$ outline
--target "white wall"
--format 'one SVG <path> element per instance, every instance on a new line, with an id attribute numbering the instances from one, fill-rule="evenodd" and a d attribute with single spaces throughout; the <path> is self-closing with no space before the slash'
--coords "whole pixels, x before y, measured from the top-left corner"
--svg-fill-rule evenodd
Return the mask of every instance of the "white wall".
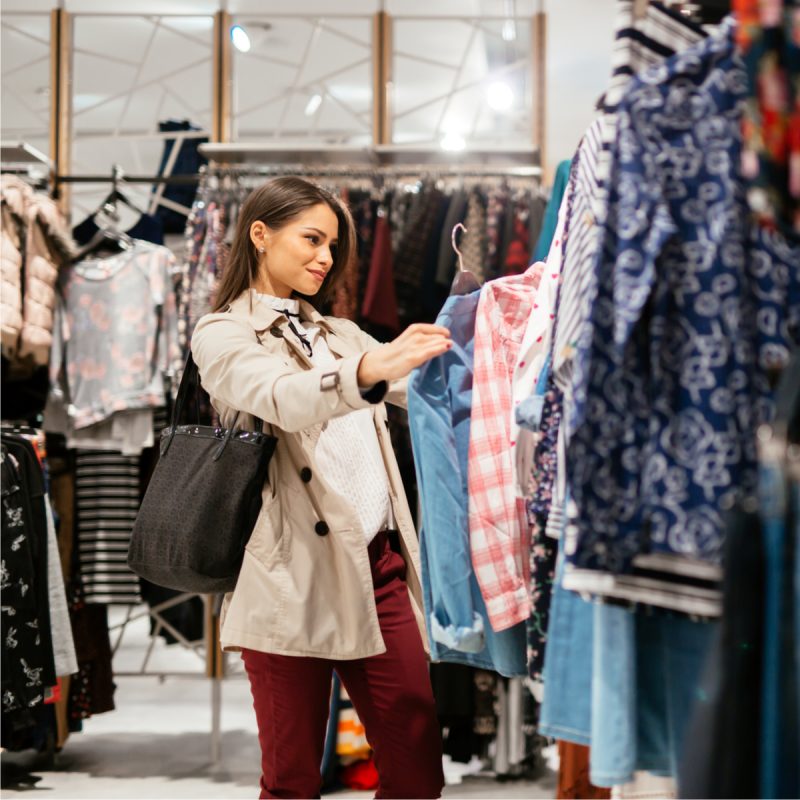
<path id="1" fill-rule="evenodd" d="M 548 13 L 547 78 L 547 174 L 551 174 L 560 160 L 571 157 L 581 136 L 593 118 L 595 102 L 605 89 L 609 79 L 614 17 L 614 0 L 514 0 L 514 12 L 523 15 L 533 14 L 541 8 Z M 299 0 L 290 8 L 294 11 L 369 14 L 384 6 L 389 13 L 399 15 L 503 14 L 507 6 L 505 0 L 384 0 L 325 0 Z M 285 0 L 191 0 L 127 0 L 123 9 L 129 13 L 210 13 L 224 5 L 233 13 L 256 11 L 263 13 L 287 11 Z M 65 7 L 72 12 L 105 12 L 122 10 L 107 0 L 64 0 Z M 3 11 L 45 11 L 57 5 L 57 0 L 3 0 Z"/>
<path id="2" fill-rule="evenodd" d="M 606 89 L 611 73 L 611 57 L 614 29 L 614 0 L 546 0 L 545 9 L 548 15 L 547 70 L 547 158 L 550 175 L 561 159 L 571 158 L 581 137 L 593 118 L 595 102 Z"/>

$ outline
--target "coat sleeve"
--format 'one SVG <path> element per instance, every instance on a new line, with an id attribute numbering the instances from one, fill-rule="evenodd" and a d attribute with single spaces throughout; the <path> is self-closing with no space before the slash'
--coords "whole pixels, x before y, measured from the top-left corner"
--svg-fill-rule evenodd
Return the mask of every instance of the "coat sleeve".
<path id="1" fill-rule="evenodd" d="M 335 365 L 299 371 L 279 355 L 269 353 L 258 341 L 251 327 L 232 318 L 228 313 L 208 314 L 199 321 L 192 337 L 191 350 L 200 373 L 202 384 L 213 400 L 257 417 L 288 432 L 296 432 L 355 410 L 366 408 L 383 400 L 387 389 L 386 382 L 381 382 L 363 395 L 357 383 L 357 371 L 363 352 L 340 360 Z"/>
<path id="2" fill-rule="evenodd" d="M 392 381 L 388 385 L 388 389 L 382 399 L 383 401 L 402 408 L 407 409 L 407 404 L 408 375 L 404 378 Z M 365 353 L 380 347 L 384 344 L 362 330 L 354 323 L 339 319 L 337 324 L 341 325 L 345 322 L 353 327 L 353 332 L 360 343 Z"/>

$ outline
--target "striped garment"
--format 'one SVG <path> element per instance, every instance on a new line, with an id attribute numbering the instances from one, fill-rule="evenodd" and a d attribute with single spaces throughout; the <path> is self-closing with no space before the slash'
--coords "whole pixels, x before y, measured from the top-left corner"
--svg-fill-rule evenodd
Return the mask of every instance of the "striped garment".
<path id="1" fill-rule="evenodd" d="M 76 492 L 77 525 L 80 571 L 85 587 L 87 603 L 110 604 L 132 604 L 141 602 L 138 577 L 127 566 L 127 556 L 131 533 L 140 502 L 140 480 L 139 457 L 104 451 L 77 451 L 75 488 Z"/>
<path id="2" fill-rule="evenodd" d="M 573 358 L 596 295 L 593 269 L 599 243 L 600 226 L 605 218 L 607 203 L 606 185 L 611 168 L 610 153 L 616 138 L 616 111 L 631 77 L 690 47 L 707 35 L 704 30 L 683 16 L 656 2 L 649 3 L 642 18 L 634 19 L 634 0 L 617 0 L 616 31 L 612 60 L 612 76 L 603 102 L 603 112 L 588 128 L 577 150 L 571 183 L 566 192 L 573 191 L 569 235 L 562 254 L 561 281 L 556 313 L 557 323 L 553 339 L 552 364 L 554 382 L 563 393 L 564 413 L 558 439 L 558 466 L 547 530 L 548 535 L 558 537 L 566 524 L 566 482 L 565 465 L 566 447 L 575 422 L 573 413 Z"/>
<path id="3" fill-rule="evenodd" d="M 87 603 L 131 604 L 141 602 L 139 578 L 127 567 L 127 552 L 134 521 L 139 508 L 141 494 L 145 487 L 139 456 L 126 456 L 117 451 L 97 450 L 77 450 L 76 455 L 76 475 L 75 479 L 78 541 L 80 570 L 85 586 Z M 169 425 L 167 408 L 161 407 L 152 410 L 154 443 L 158 444 L 162 430 Z"/>
<path id="4" fill-rule="evenodd" d="M 615 43 L 612 54 L 612 74 L 609 86 L 604 97 L 601 136 L 601 150 L 597 161 L 598 185 L 602 187 L 606 184 L 610 173 L 610 153 L 617 136 L 616 111 L 631 78 L 640 73 L 663 62 L 670 57 L 689 48 L 708 35 L 703 29 L 679 13 L 670 9 L 658 2 L 651 1 L 640 19 L 635 19 L 634 0 L 617 0 Z M 598 222 L 605 219 L 607 200 L 605 190 L 595 194 L 594 209 Z"/>

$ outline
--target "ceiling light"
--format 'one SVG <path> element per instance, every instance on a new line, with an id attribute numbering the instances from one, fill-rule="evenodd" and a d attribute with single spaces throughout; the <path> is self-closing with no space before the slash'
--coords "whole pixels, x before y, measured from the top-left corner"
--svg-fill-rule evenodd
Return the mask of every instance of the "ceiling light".
<path id="1" fill-rule="evenodd" d="M 231 40 L 234 47 L 241 52 L 246 53 L 251 49 L 251 44 L 249 36 L 242 26 L 238 25 L 231 26 L 230 32 Z"/>
<path id="2" fill-rule="evenodd" d="M 447 151 L 462 151 L 466 148 L 466 143 L 463 136 L 456 132 L 448 132 L 441 140 L 440 145 L 441 149 Z"/>
<path id="3" fill-rule="evenodd" d="M 500 112 L 508 111 L 512 107 L 514 100 L 514 95 L 510 86 L 506 83 L 502 81 L 497 81 L 490 84 L 487 90 L 487 104 L 494 110 Z"/>
<path id="4" fill-rule="evenodd" d="M 509 42 L 516 40 L 516 27 L 514 22 L 512 19 L 508 19 L 503 23 L 502 32 L 502 37 L 504 41 Z"/>
<path id="5" fill-rule="evenodd" d="M 311 96 L 307 104 L 304 112 L 306 116 L 313 116 L 319 108 L 322 102 L 322 96 L 318 93 Z"/>

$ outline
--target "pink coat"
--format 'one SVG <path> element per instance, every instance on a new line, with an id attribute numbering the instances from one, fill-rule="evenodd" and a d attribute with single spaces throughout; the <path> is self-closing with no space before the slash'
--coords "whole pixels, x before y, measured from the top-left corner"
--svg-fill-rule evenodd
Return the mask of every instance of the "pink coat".
<path id="1" fill-rule="evenodd" d="M 2 205 L 2 243 L 0 247 L 0 328 L 2 335 L 2 353 L 15 365 L 30 363 L 38 367 L 48 363 L 52 337 L 55 288 L 60 267 L 71 259 L 76 250 L 63 217 L 54 202 L 16 177 L 4 175 L 0 181 L 0 201 Z"/>

